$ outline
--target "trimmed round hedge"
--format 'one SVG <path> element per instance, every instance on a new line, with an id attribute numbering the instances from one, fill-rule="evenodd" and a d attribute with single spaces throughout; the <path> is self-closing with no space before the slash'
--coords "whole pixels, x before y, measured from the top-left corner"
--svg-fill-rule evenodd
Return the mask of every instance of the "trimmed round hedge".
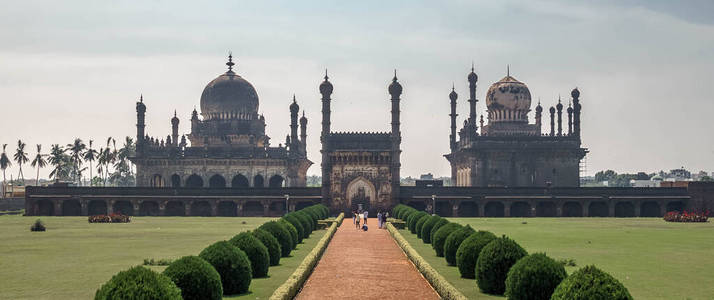
<path id="1" fill-rule="evenodd" d="M 419 212 L 417 210 L 410 207 L 407 209 L 402 210 L 398 218 L 406 222 L 411 214 Z"/>
<path id="2" fill-rule="evenodd" d="M 449 223 L 440 227 L 434 234 L 432 241 L 432 247 L 435 251 L 437 257 L 444 257 L 444 246 L 446 241 L 448 237 L 452 232 L 462 228 L 463 226 L 459 224 L 455 223 Z"/>
<path id="3" fill-rule="evenodd" d="M 270 233 L 264 230 L 257 228 L 250 233 L 263 243 L 263 245 L 267 248 L 269 256 L 269 265 L 274 266 L 278 265 L 280 260 L 282 251 L 281 249 L 280 242 Z"/>
<path id="4" fill-rule="evenodd" d="M 448 224 L 449 222 L 449 221 L 443 218 L 441 218 L 435 223 L 431 229 L 430 234 L 430 242 L 433 243 L 435 233 L 444 225 Z"/>
<path id="5" fill-rule="evenodd" d="M 256 278 L 267 277 L 270 263 L 270 256 L 267 247 L 257 238 L 251 232 L 242 232 L 229 240 L 229 243 L 243 251 L 248 256 L 252 270 L 252 277 Z"/>
<path id="6" fill-rule="evenodd" d="M 418 212 L 410 214 L 410 215 L 407 220 L 408 227 L 410 231 L 412 234 L 416 234 L 416 224 L 418 220 L 422 217 L 427 215 L 426 213 L 422 211 L 418 211 Z"/>
<path id="7" fill-rule="evenodd" d="M 460 229 L 453 232 L 449 235 L 445 241 L 444 246 L 444 256 L 446 260 L 448 265 L 453 266 L 457 265 L 456 257 L 456 253 L 462 242 L 472 234 L 476 231 L 468 225 Z"/>
<path id="8" fill-rule="evenodd" d="M 464 240 L 459 247 L 456 253 L 456 264 L 458 267 L 462 278 L 475 279 L 475 268 L 478 257 L 482 249 L 489 243 L 497 237 L 493 233 L 486 231 L 477 231 Z"/>
<path id="9" fill-rule="evenodd" d="M 223 289 L 223 293 L 227 295 L 243 293 L 248 291 L 252 277 L 252 268 L 251 263 L 246 253 L 237 247 L 226 241 L 219 241 L 205 248 L 198 256 L 205 260 L 213 266 L 220 276 Z"/>
<path id="10" fill-rule="evenodd" d="M 476 265 L 476 273 L 477 283 L 482 292 L 490 294 L 502 295 L 505 291 L 505 282 L 509 269 L 520 259 L 527 255 L 526 251 L 514 241 L 505 236 L 493 240 L 482 249 L 479 255 Z"/>
<path id="11" fill-rule="evenodd" d="M 553 293 L 551 300 L 574 300 L 597 299 L 628 300 L 633 299 L 628 290 L 616 279 L 607 273 L 591 265 L 578 270 L 570 275 L 559 284 Z"/>
<path id="12" fill-rule="evenodd" d="M 318 222 L 317 222 L 320 218 L 318 214 L 312 210 L 306 208 L 306 209 L 299 210 L 304 213 L 309 217 L 311 222 L 312 222 L 312 227 L 316 229 L 317 227 Z"/>
<path id="13" fill-rule="evenodd" d="M 163 274 L 169 277 L 181 291 L 182 296 L 184 300 L 215 299 L 222 299 L 223 291 L 220 275 L 210 263 L 203 259 L 197 256 L 185 256 L 173 262 L 164 270 Z"/>
<path id="14" fill-rule="evenodd" d="M 436 215 L 432 216 L 426 221 L 422 224 L 420 237 L 424 243 L 429 244 L 431 243 L 431 231 L 433 227 L 438 221 L 442 219 L 440 216 Z"/>
<path id="15" fill-rule="evenodd" d="M 421 230 L 423 225 L 427 220 L 431 218 L 431 215 L 427 214 L 426 214 L 420 218 L 419 219 L 415 224 L 415 230 L 418 238 L 421 238 Z"/>
<path id="16" fill-rule="evenodd" d="M 98 289 L 95 295 L 95 300 L 124 299 L 150 299 L 173 300 L 182 300 L 181 291 L 170 278 L 145 267 L 141 266 L 137 266 L 120 272 L 115 275 Z"/>
<path id="17" fill-rule="evenodd" d="M 506 287 L 505 294 L 508 299 L 519 300 L 548 300 L 557 286 L 568 276 L 563 265 L 542 253 L 527 255 L 527 256 L 519 260 L 509 269 L 506 281 Z"/>
<path id="18" fill-rule="evenodd" d="M 313 225 L 311 217 L 306 213 L 299 211 L 292 213 L 301 223 L 306 233 L 305 238 L 308 238 L 312 232 L 316 229 Z"/>
<path id="19" fill-rule="evenodd" d="M 298 235 L 298 243 L 302 243 L 302 239 L 306 238 L 304 227 L 303 227 L 301 222 L 300 221 L 296 216 L 291 214 L 287 214 L 282 218 L 289 222 L 294 226 L 297 231 Z"/>
<path id="20" fill-rule="evenodd" d="M 271 234 L 277 239 L 280 244 L 281 254 L 282 257 L 286 257 L 290 255 L 292 248 L 293 242 L 292 237 L 290 233 L 286 227 L 279 223 L 275 221 L 268 221 L 258 228 L 266 231 Z"/>
<path id="21" fill-rule="evenodd" d="M 291 249 L 295 249 L 299 241 L 298 233 L 296 229 L 291 223 L 286 220 L 281 218 L 277 222 L 285 227 L 288 231 L 291 237 L 292 247 Z"/>

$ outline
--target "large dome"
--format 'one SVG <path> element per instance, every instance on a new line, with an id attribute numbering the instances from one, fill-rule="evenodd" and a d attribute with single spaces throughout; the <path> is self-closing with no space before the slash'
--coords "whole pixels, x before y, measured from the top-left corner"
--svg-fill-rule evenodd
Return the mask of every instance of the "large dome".
<path id="1" fill-rule="evenodd" d="M 489 109 L 493 109 L 500 110 L 504 109 L 509 110 L 517 110 L 526 111 L 530 110 L 531 102 L 531 95 L 527 86 L 509 75 L 491 85 L 491 86 L 488 90 L 486 98 L 486 104 Z"/>
<path id="2" fill-rule="evenodd" d="M 229 69 L 229 71 L 219 76 L 210 82 L 205 88 L 201 96 L 200 103 L 201 113 L 205 119 L 223 118 L 229 118 L 240 114 L 247 115 L 256 115 L 258 111 L 259 101 L 257 93 L 253 86 L 247 81 Z"/>

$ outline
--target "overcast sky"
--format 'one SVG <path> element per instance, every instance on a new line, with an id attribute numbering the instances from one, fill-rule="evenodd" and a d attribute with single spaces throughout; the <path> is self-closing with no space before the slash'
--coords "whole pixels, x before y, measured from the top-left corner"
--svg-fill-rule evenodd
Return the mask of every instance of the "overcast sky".
<path id="1" fill-rule="evenodd" d="M 277 146 L 289 131 L 289 104 L 294 92 L 308 119 L 308 157 L 315 163 L 307 173 L 320 174 L 320 104 L 318 88 L 327 67 L 333 84 L 332 127 L 334 131 L 389 131 L 390 105 L 387 90 L 394 67 L 405 90 L 402 96 L 402 175 L 450 175 L 450 167 L 442 155 L 448 153 L 449 117 L 449 93 L 453 82 L 459 95 L 459 125 L 468 114 L 466 75 L 473 60 L 479 77 L 477 97 L 483 99 L 489 86 L 504 76 L 509 63 L 512 76 L 527 84 L 536 103 L 539 97 L 545 107 L 556 104 L 559 94 L 566 98 L 576 85 L 581 91 L 583 144 L 591 151 L 586 158 L 588 175 L 605 168 L 625 172 L 668 170 L 682 166 L 691 170 L 714 171 L 714 97 L 714 2 L 710 1 L 560 1 L 329 1 L 321 2 L 289 1 L 0 1 L 0 14 L 0 139 L 13 153 L 18 139 L 25 141 L 31 157 L 40 142 L 46 152 L 53 143 L 68 144 L 76 137 L 104 142 L 107 137 L 135 136 L 135 102 L 142 92 L 147 106 L 147 133 L 161 138 L 170 133 L 170 118 L 177 109 L 182 133 L 190 132 L 189 117 L 207 83 L 224 71 L 227 52 L 232 49 L 239 74 L 254 85 L 260 97 L 260 112 L 266 116 L 267 132 Z M 17 176 L 16 162 L 7 174 Z M 36 174 L 27 164 L 26 178 Z M 486 110 L 482 100 L 477 107 L 479 114 Z"/>

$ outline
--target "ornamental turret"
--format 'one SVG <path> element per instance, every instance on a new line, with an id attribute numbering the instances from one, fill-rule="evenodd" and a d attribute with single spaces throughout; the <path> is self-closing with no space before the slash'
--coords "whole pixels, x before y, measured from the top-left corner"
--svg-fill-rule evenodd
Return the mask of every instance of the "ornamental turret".
<path id="1" fill-rule="evenodd" d="M 562 105 L 560 97 L 559 96 L 558 103 L 556 106 L 557 112 L 557 134 L 558 136 L 562 136 L 562 115 L 563 105 Z"/>
<path id="2" fill-rule="evenodd" d="M 144 94 L 140 95 L 140 100 L 136 103 L 137 119 L 137 144 L 141 144 L 145 135 L 145 117 L 146 107 L 144 103 L 143 102 L 143 95 Z"/>
<path id="3" fill-rule="evenodd" d="M 306 139 L 307 135 L 306 133 L 307 127 L 307 119 L 305 116 L 305 112 L 303 109 L 303 113 L 301 118 L 300 119 L 300 141 L 302 148 L 304 154 L 306 154 L 306 147 L 307 143 Z"/>
<path id="4" fill-rule="evenodd" d="M 450 117 L 450 128 L 451 132 L 450 137 L 450 148 L 453 153 L 456 149 L 456 119 L 458 115 L 456 112 L 457 101 L 458 95 L 455 91 L 453 84 L 452 86 L 452 90 L 449 95 L 450 101 L 450 106 L 451 110 L 449 115 Z"/>
<path id="5" fill-rule="evenodd" d="M 286 141 L 286 147 L 288 143 L 291 150 L 299 148 L 298 133 L 298 118 L 299 106 L 296 102 L 296 98 L 293 94 L 293 101 L 289 107 L 291 120 L 290 124 L 291 132 L 289 141 Z"/>
<path id="6" fill-rule="evenodd" d="M 475 131 L 476 117 L 476 104 L 478 100 L 476 98 L 476 91 L 478 76 L 474 71 L 474 67 L 472 63 L 471 71 L 467 77 L 469 84 L 469 94 L 470 92 L 468 103 L 469 101 L 469 116 L 468 121 L 471 127 L 472 125 L 471 131 Z"/>
<path id="7" fill-rule="evenodd" d="M 168 138 L 167 140 L 167 144 L 169 145 L 178 146 L 178 138 L 179 132 L 178 134 L 179 124 L 179 118 L 177 117 L 177 113 L 175 109 L 174 116 L 171 120 L 172 130 L 172 134 L 171 136 L 172 138 L 170 143 Z"/>

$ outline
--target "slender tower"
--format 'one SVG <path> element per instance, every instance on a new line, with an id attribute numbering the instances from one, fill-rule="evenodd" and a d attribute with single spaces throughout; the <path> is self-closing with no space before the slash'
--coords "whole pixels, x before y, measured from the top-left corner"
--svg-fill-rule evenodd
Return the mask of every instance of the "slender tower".
<path id="1" fill-rule="evenodd" d="M 288 146 L 292 151 L 293 149 L 297 150 L 299 145 L 298 136 L 298 118 L 299 106 L 296 102 L 296 98 L 293 94 L 293 101 L 289 106 L 291 122 L 290 123 L 291 134 L 290 135 L 290 141 L 289 145 L 288 145 L 286 141 L 286 146 Z"/>
<path id="2" fill-rule="evenodd" d="M 573 126 L 573 109 L 571 103 L 569 103 L 569 105 L 567 109 L 568 119 L 568 136 L 572 135 L 573 128 L 572 124 Z"/>
<path id="3" fill-rule="evenodd" d="M 451 123 L 450 122 L 451 128 L 450 126 L 451 131 L 450 138 L 450 147 L 452 154 L 456 149 L 456 119 L 458 115 L 456 111 L 457 100 L 458 96 L 453 85 L 452 86 L 452 90 L 449 95 L 450 101 L 451 113 L 449 114 Z"/>
<path id="4" fill-rule="evenodd" d="M 562 136 L 562 112 L 563 106 L 559 96 L 559 100 L 557 106 L 556 104 L 557 114 L 557 134 L 558 136 Z"/>
<path id="5" fill-rule="evenodd" d="M 535 122 L 537 127 L 537 131 L 539 136 L 542 135 L 542 130 L 541 132 L 542 124 L 542 111 L 543 109 L 541 105 L 540 100 L 537 105 L 535 111 L 536 111 L 535 118 Z"/>
<path id="6" fill-rule="evenodd" d="M 143 101 L 143 93 L 140 97 L 140 101 L 136 102 L 137 120 L 137 137 L 136 141 L 140 148 L 143 148 L 145 133 L 145 115 L 146 107 Z"/>
<path id="7" fill-rule="evenodd" d="M 179 124 L 180 120 L 178 119 L 176 109 L 175 112 L 174 116 L 171 120 L 172 130 L 171 141 L 171 145 L 176 146 L 178 146 L 179 143 L 178 138 L 179 133 L 178 135 Z M 168 142 L 168 137 L 167 140 Z"/>
<path id="8" fill-rule="evenodd" d="M 331 95 L 333 91 L 333 85 L 329 82 L 326 70 L 323 82 L 319 86 L 319 90 L 322 96 L 322 130 L 320 139 L 322 146 L 322 151 L 321 149 L 322 157 L 321 165 L 322 173 L 322 180 L 321 191 L 323 204 L 331 208 L 330 187 L 330 176 L 331 164 L 329 160 L 329 153 L 330 149 L 327 148 L 327 140 L 330 134 L 330 107 Z"/>
<path id="9" fill-rule="evenodd" d="M 554 121 L 555 109 L 552 105 L 549 110 L 550 114 L 550 136 L 555 136 L 555 123 Z"/>
<path id="10" fill-rule="evenodd" d="M 306 138 L 307 136 L 306 131 L 307 123 L 307 119 L 305 116 L 305 112 L 303 109 L 303 113 L 301 118 L 300 119 L 300 139 L 301 147 L 303 155 L 306 155 L 306 144 L 307 146 Z"/>
<path id="11" fill-rule="evenodd" d="M 471 73 L 470 71 L 467 78 L 469 83 L 469 88 L 470 96 L 468 101 L 469 103 L 469 117 L 468 121 L 471 127 L 471 132 L 474 132 L 476 128 L 476 89 L 478 77 L 474 71 L 474 67 L 472 63 Z"/>
<path id="12" fill-rule="evenodd" d="M 388 87 L 388 91 L 391 96 L 392 107 L 391 112 L 392 120 L 391 125 L 392 129 L 391 132 L 392 146 L 391 153 L 392 162 L 390 167 L 392 180 L 391 183 L 392 204 L 396 204 L 399 200 L 400 182 L 400 152 L 401 154 L 400 145 L 401 141 L 400 124 L 400 96 L 403 90 L 401 85 L 398 81 L 395 70 L 392 82 Z"/>
<path id="13" fill-rule="evenodd" d="M 578 89 L 576 88 L 574 89 L 573 89 L 571 93 L 574 109 L 573 108 L 574 119 L 573 126 L 574 134 L 579 137 L 580 135 L 580 122 L 581 106 L 579 100 L 580 93 Z"/>

